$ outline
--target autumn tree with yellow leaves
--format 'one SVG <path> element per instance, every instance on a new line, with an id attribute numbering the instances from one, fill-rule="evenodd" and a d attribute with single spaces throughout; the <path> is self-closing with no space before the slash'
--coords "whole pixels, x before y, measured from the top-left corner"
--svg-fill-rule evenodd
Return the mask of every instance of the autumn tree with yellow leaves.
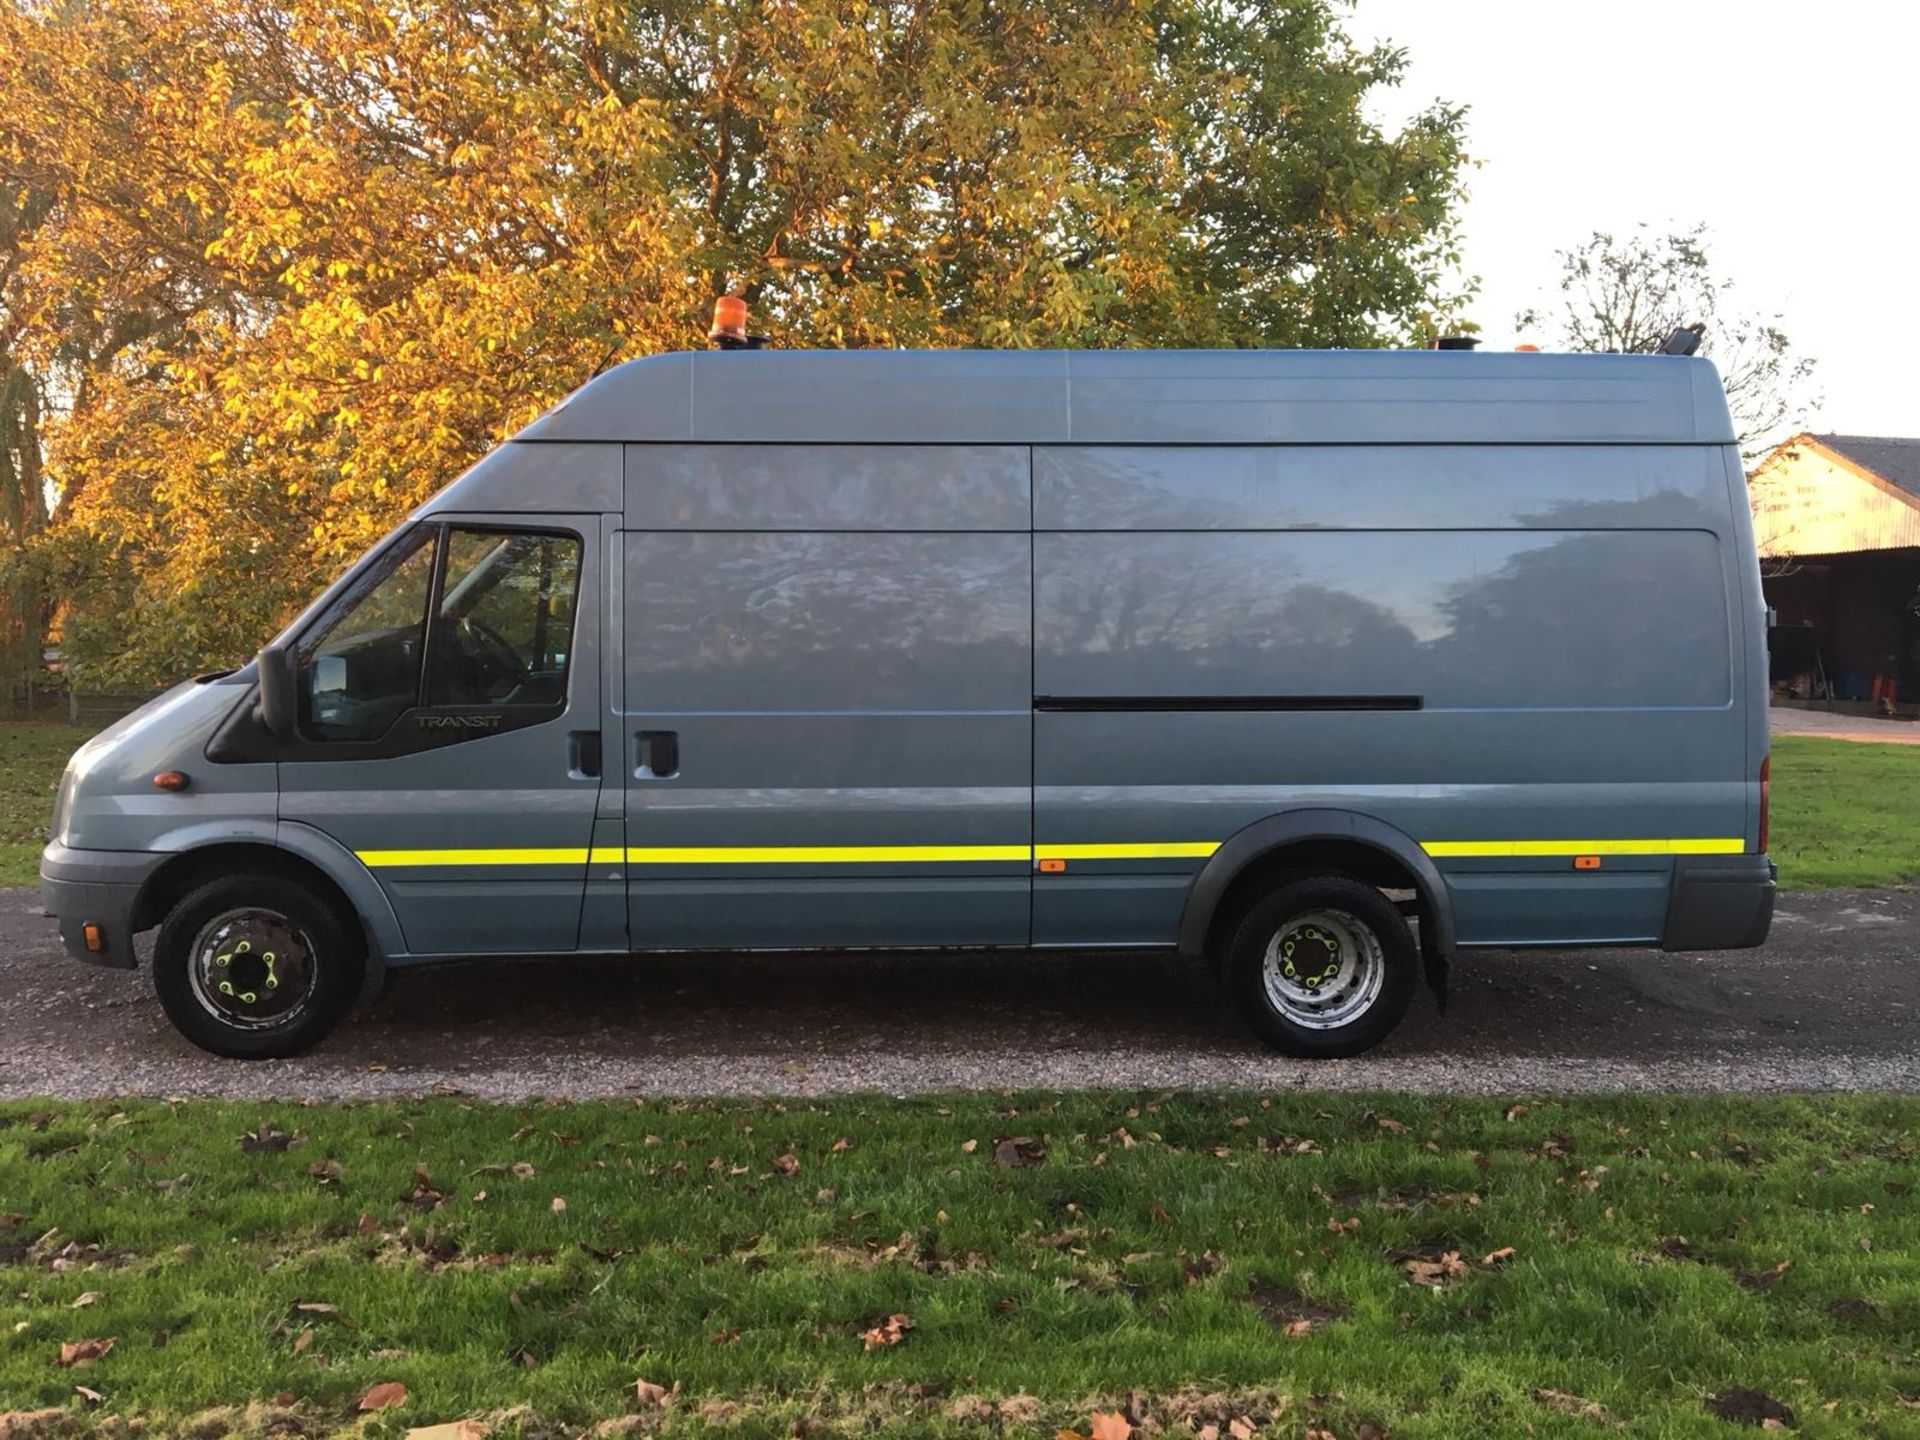
<path id="1" fill-rule="evenodd" d="M 48 624 L 90 681 L 140 683 L 242 658 L 360 549 L 498 440 L 597 371 L 634 355 L 700 345 L 712 296 L 740 288 L 780 346 L 1355 346 L 1420 341 L 1458 298 L 1447 289 L 1462 164 L 1459 110 L 1439 105 L 1390 134 L 1366 118 L 1368 93 L 1398 81 L 1401 55 L 1348 43 L 1329 0 L 679 0 L 661 5 L 595 0 L 17 0 L 0 7 L 0 561 L 16 689 Z"/>

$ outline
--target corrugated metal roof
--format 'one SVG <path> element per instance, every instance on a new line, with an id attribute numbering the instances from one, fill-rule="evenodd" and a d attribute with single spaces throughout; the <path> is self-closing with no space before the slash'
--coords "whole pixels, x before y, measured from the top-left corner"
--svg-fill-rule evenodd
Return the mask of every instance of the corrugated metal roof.
<path id="1" fill-rule="evenodd" d="M 1916 496 L 1920 496 L 1920 438 L 1884 437 L 1814 433 L 1811 438 L 1889 483 Z"/>
<path id="2" fill-rule="evenodd" d="M 684 352 L 630 361 L 591 381 L 514 438 L 527 441 L 648 441 L 1006 443 L 1555 443 L 1728 444 L 1735 439 L 1717 373 L 1705 359 L 1664 356 L 1410 351 L 867 351 Z"/>

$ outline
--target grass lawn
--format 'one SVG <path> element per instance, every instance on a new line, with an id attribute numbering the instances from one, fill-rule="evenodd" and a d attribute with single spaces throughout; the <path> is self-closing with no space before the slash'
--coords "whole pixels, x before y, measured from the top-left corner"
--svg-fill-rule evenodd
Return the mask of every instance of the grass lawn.
<path id="1" fill-rule="evenodd" d="M 1920 746 L 1865 743 L 1792 736 L 1775 738 L 1772 750 L 1772 813 L 1770 847 L 1787 888 L 1867 887 L 1902 883 L 1920 876 Z"/>
<path id="2" fill-rule="evenodd" d="M 47 830 L 61 773 L 70 754 L 93 732 L 57 721 L 0 722 L 0 885 L 28 885 L 37 883 L 39 855 L 47 840 Z"/>
<path id="3" fill-rule="evenodd" d="M 1783 888 L 1861 887 L 1901 883 L 1920 874 L 1920 747 L 1781 736 L 1774 741 L 1772 850 L 1781 867 Z M 61 770 L 67 757 L 87 733 L 59 722 L 0 723 L 0 885 L 36 884 L 38 859 Z"/>
<path id="4" fill-rule="evenodd" d="M 330 1433 L 376 1384 L 404 1385 L 406 1400 L 369 1421 L 375 1435 L 480 1415 L 498 1435 L 558 1435 L 640 1410 L 652 1426 L 690 1435 L 1049 1435 L 1117 1407 L 1150 1435 L 1232 1434 L 1236 1420 L 1272 1437 L 1733 1435 L 1707 1402 L 1740 1385 L 1789 1408 L 1803 1436 L 1920 1436 L 1920 1099 L 1632 1097 L 1506 1101 L 1293 1094 L 1273 1097 L 1014 1096 L 482 1107 L 455 1097 L 344 1107 L 157 1102 L 0 1105 L 0 1407 L 146 1417 L 150 1434 Z M 102 1359 L 63 1369 L 61 1347 L 112 1338 Z M 679 1392 L 660 1410 L 635 1398 L 639 1379 Z"/>

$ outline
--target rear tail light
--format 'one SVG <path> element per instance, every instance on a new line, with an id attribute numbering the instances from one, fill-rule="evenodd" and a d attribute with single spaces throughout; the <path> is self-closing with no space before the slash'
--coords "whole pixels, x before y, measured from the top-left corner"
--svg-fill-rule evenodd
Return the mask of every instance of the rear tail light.
<path id="1" fill-rule="evenodd" d="M 1763 759 L 1759 777 L 1759 803 L 1758 848 L 1759 853 L 1764 854 L 1768 852 L 1770 807 L 1770 754 Z"/>

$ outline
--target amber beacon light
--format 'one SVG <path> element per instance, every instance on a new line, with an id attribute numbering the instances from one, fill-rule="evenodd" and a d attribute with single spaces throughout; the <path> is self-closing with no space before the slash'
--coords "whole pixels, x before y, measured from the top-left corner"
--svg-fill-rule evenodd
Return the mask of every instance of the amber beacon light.
<path id="1" fill-rule="evenodd" d="M 747 303 L 741 296 L 723 295 L 715 299 L 709 338 L 713 348 L 723 350 L 755 350 L 765 347 L 767 336 L 750 334 L 747 329 L 748 315 Z"/>

